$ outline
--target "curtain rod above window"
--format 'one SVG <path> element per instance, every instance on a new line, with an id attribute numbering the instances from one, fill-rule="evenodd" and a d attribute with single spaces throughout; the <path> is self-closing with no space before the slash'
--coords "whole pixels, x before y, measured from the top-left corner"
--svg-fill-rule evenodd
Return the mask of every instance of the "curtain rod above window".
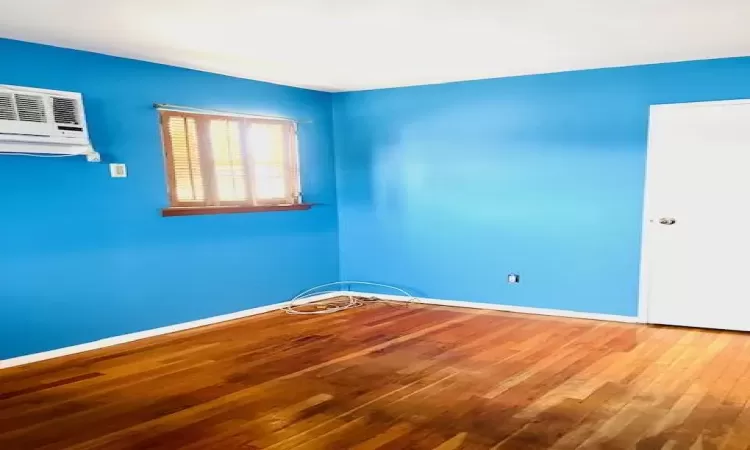
<path id="1" fill-rule="evenodd" d="M 298 120 L 286 117 L 276 116 L 257 115 L 251 114 L 228 111 L 205 109 L 160 103 L 154 103 L 153 105 L 157 110 L 180 112 L 197 114 L 216 115 L 220 115 L 236 117 L 275 120 L 281 120 L 299 123 L 312 123 L 312 121 Z"/>

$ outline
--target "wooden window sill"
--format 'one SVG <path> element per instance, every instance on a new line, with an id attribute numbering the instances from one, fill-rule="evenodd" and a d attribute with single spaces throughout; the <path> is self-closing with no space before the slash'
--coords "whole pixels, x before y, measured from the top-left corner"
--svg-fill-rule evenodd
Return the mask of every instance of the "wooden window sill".
<path id="1" fill-rule="evenodd" d="M 311 208 L 312 204 L 292 204 L 288 205 L 249 206 L 209 206 L 187 207 L 171 207 L 162 209 L 162 217 L 169 217 L 178 216 L 201 215 L 228 214 L 239 213 L 269 212 L 274 211 L 288 211 L 307 210 Z"/>

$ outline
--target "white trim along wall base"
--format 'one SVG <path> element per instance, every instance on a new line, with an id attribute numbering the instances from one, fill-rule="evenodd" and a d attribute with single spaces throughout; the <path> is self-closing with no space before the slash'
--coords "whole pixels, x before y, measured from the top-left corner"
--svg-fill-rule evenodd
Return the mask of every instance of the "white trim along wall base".
<path id="1" fill-rule="evenodd" d="M 0 369 L 13 367 L 117 345 L 171 333 L 238 319 L 281 309 L 287 306 L 290 302 L 282 302 L 237 312 L 128 334 L 103 339 L 91 342 L 33 354 L 16 357 L 0 361 Z M 412 301 L 416 303 L 444 306 L 492 310 L 528 314 L 631 323 L 641 323 L 638 317 L 572 311 L 475 302 L 426 298 L 411 298 L 406 296 L 378 294 L 359 292 L 340 291 L 342 292 L 330 292 L 305 298 L 304 303 L 318 301 L 336 297 L 342 295 L 352 295 L 364 297 L 373 297 L 384 300 L 403 302 Z"/>
<path id="2" fill-rule="evenodd" d="M 291 302 L 283 302 L 259 307 L 236 312 L 167 326 L 103 339 L 95 341 L 47 351 L 0 360 L 0 369 L 7 368 L 74 354 L 108 347 L 162 335 L 247 317 L 281 309 L 287 306 Z M 302 300 L 303 303 L 318 301 L 335 297 L 341 294 L 335 292 L 322 294 L 308 297 Z"/>
<path id="3" fill-rule="evenodd" d="M 595 320 L 620 322 L 631 323 L 641 323 L 640 317 L 632 316 L 612 315 L 608 314 L 580 312 L 576 311 L 508 305 L 454 300 L 448 300 L 429 298 L 410 298 L 406 296 L 385 294 L 374 294 L 363 292 L 350 292 L 349 294 L 365 297 L 373 297 L 385 300 L 393 301 L 406 302 L 412 301 L 416 303 L 455 307 L 482 309 L 528 314 L 586 319 Z M 340 294 L 348 294 L 345 291 Z"/>

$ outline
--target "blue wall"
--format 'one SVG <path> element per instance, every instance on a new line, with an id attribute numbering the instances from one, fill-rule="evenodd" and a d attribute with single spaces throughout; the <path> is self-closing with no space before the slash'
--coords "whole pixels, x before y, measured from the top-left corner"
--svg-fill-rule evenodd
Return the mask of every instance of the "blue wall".
<path id="1" fill-rule="evenodd" d="M 0 359 L 41 351 L 279 302 L 310 286 L 342 278 L 397 284 L 429 297 L 628 315 L 636 315 L 641 216 L 649 104 L 750 98 L 750 57 L 562 73 L 332 95 L 108 56 L 0 39 L 0 83 L 83 92 L 93 142 L 107 162 L 126 162 L 130 177 L 111 180 L 106 164 L 88 164 L 80 158 L 48 159 L 0 156 Z M 308 211 L 162 218 L 159 212 L 168 202 L 155 102 L 300 118 L 300 142 L 305 200 L 321 204 Z M 521 273 L 520 285 L 507 285 L 505 274 Z"/>
<path id="2" fill-rule="evenodd" d="M 127 163 L 129 178 L 110 179 L 107 165 L 87 163 L 83 158 L 48 159 L 0 156 L 0 359 L 67 346 L 97 339 L 231 312 L 286 300 L 303 288 L 337 279 L 339 272 L 337 253 L 337 222 L 330 94 L 268 84 L 149 63 L 0 39 L 0 83 L 83 92 L 93 144 L 108 162 Z M 151 105 L 156 102 L 284 116 L 313 121 L 299 125 L 304 199 L 321 204 L 308 211 L 161 218 L 159 210 L 168 204 L 157 115 Z"/>
<path id="3" fill-rule="evenodd" d="M 594 70 L 341 94 L 334 96 L 334 121 L 339 201 L 341 277 L 402 285 L 428 297 L 636 316 L 647 127 L 649 104 L 750 98 L 750 58 L 731 59 Z M 512 271 L 521 274 L 521 284 L 508 286 L 505 276 Z"/>

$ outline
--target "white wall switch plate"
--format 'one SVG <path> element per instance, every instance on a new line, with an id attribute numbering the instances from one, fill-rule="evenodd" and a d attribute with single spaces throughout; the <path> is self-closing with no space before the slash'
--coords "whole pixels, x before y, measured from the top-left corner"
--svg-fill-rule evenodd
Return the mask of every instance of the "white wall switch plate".
<path id="1" fill-rule="evenodd" d="M 111 177 L 116 178 L 123 178 L 127 177 L 127 169 L 125 164 L 117 163 L 113 163 L 109 165 Z"/>

